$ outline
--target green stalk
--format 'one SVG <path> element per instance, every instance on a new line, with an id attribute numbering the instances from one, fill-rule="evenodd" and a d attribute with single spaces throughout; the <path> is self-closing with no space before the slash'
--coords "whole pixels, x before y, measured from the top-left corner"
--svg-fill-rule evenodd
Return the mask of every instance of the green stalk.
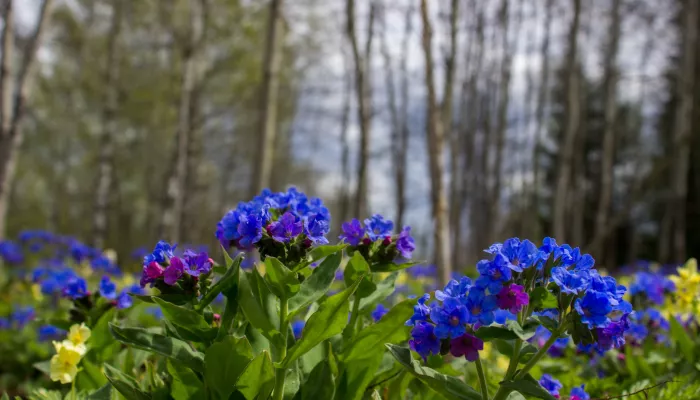
<path id="1" fill-rule="evenodd" d="M 487 400 L 489 399 L 488 392 L 488 386 L 487 388 L 486 380 L 483 368 L 480 358 L 477 358 L 475 362 L 476 367 L 481 391 L 482 398 L 483 400 Z"/>
<path id="2" fill-rule="evenodd" d="M 348 324 L 348 338 L 352 338 L 354 336 L 356 324 L 358 319 L 359 314 L 360 298 L 355 293 L 353 301 L 353 306 L 349 323 Z"/>
<path id="3" fill-rule="evenodd" d="M 286 297 L 282 297 L 280 301 L 279 326 L 282 337 L 281 345 L 278 351 L 278 362 L 281 362 L 285 359 L 287 350 L 287 344 L 288 328 L 287 323 L 288 305 L 288 301 Z M 277 368 L 275 375 L 275 386 L 273 394 L 273 400 L 283 400 L 286 372 L 286 368 Z"/>

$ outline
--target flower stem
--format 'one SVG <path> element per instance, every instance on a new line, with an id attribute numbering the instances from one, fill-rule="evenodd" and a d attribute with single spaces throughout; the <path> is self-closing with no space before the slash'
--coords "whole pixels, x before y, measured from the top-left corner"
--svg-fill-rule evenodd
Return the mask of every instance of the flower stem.
<path id="1" fill-rule="evenodd" d="M 479 380 L 480 387 L 483 400 L 487 400 L 489 399 L 488 392 L 488 388 L 486 382 L 486 380 L 483 368 L 480 358 L 477 358 L 475 362 L 476 367 Z"/>
<path id="2" fill-rule="evenodd" d="M 355 293 L 353 301 L 353 306 L 352 311 L 348 325 L 348 338 L 352 338 L 354 336 L 356 325 L 359 315 L 360 298 Z"/>
<path id="3" fill-rule="evenodd" d="M 286 297 L 282 297 L 280 300 L 279 325 L 280 331 L 282 338 L 281 344 L 278 350 L 278 362 L 282 362 L 286 358 L 288 329 L 287 323 L 288 305 L 288 301 Z M 275 380 L 275 386 L 273 394 L 273 400 L 283 400 L 286 372 L 286 368 L 282 367 L 276 369 Z"/>

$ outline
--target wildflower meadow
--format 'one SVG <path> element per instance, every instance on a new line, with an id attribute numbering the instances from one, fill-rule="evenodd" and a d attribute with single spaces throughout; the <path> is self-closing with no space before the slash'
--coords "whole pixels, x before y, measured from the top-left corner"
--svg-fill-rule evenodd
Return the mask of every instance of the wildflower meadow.
<path id="1" fill-rule="evenodd" d="M 633 272 L 614 277 L 596 268 L 595 259 L 574 246 L 546 237 L 534 240 L 507 238 L 484 249 L 484 259 L 458 273 L 443 287 L 437 287 L 436 268 L 412 258 L 417 245 L 408 226 L 399 227 L 381 215 L 344 222 L 339 238 L 329 236 L 331 215 L 322 201 L 292 188 L 279 194 L 267 190 L 225 214 L 212 230 L 221 247 L 211 250 L 161 241 L 136 252 L 124 264 L 138 265 L 140 274 L 127 273 L 114 252 L 91 248 L 76 239 L 44 231 L 24 231 L 15 239 L 0 243 L 3 265 L 0 318 L 0 387 L 4 398 L 55 399 L 277 399 L 457 399 L 476 400 L 559 399 L 578 400 L 626 398 L 669 399 L 700 397 L 700 348 L 699 330 L 700 278 L 696 261 L 664 267 L 645 261 L 629 267 Z"/>

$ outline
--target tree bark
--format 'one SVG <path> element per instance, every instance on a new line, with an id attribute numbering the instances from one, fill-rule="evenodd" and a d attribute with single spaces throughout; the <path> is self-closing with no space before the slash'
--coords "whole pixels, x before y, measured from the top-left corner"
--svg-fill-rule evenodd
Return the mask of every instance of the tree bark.
<path id="1" fill-rule="evenodd" d="M 674 151 L 673 173 L 671 182 L 673 194 L 672 199 L 669 204 L 672 210 L 673 220 L 672 240 L 673 244 L 672 261 L 677 262 L 685 262 L 686 254 L 686 206 L 688 190 L 688 175 L 695 86 L 695 79 L 696 47 L 698 31 L 698 10 L 700 6 L 696 0 L 685 0 L 683 6 L 683 27 L 681 61 L 677 83 L 677 97 L 679 102 L 674 119 L 673 143 Z"/>
<path id="2" fill-rule="evenodd" d="M 282 32 L 282 0 L 270 0 L 266 45 L 263 66 L 263 79 L 261 93 L 259 133 L 259 143 L 256 163 L 251 181 L 249 197 L 253 197 L 270 185 L 274 156 L 277 126 L 277 111 L 279 79 L 278 74 L 281 58 L 281 43 L 280 36 Z"/>
<path id="3" fill-rule="evenodd" d="M 451 278 L 450 237 L 449 230 L 447 192 L 443 179 L 446 170 L 445 155 L 445 139 L 444 130 L 441 124 L 439 108 L 437 103 L 432 60 L 432 29 L 428 9 L 427 0 L 421 0 L 421 15 L 423 26 L 422 39 L 425 61 L 425 77 L 427 89 L 427 115 L 426 138 L 428 146 L 430 171 L 431 188 L 432 214 L 434 226 L 434 238 L 435 260 L 438 267 L 440 284 L 445 285 Z"/>
<path id="4" fill-rule="evenodd" d="M 346 31 L 351 47 L 354 62 L 356 91 L 358 107 L 358 122 L 360 126 L 360 142 L 359 157 L 357 169 L 357 186 L 353 212 L 355 217 L 361 218 L 367 214 L 367 203 L 368 171 L 371 119 L 371 91 L 367 68 L 370 63 L 375 9 L 375 5 L 371 4 L 369 16 L 368 35 L 365 47 L 365 55 L 360 54 L 355 25 L 355 0 L 346 0 Z"/>
<path id="5" fill-rule="evenodd" d="M 188 150 L 192 128 L 192 116 L 191 118 L 193 96 L 196 88 L 199 73 L 198 66 L 198 48 L 201 44 L 202 27 L 203 19 L 202 0 L 190 0 L 189 21 L 190 21 L 189 40 L 183 48 L 183 63 L 182 80 L 178 116 L 178 125 L 176 135 L 176 145 L 174 161 L 168 181 L 167 194 L 167 202 L 163 210 L 161 236 L 172 242 L 179 242 L 185 202 L 186 202 L 185 186 L 187 181 L 188 167 Z"/>
<path id="6" fill-rule="evenodd" d="M 578 87 L 577 52 L 578 42 L 577 38 L 580 20 L 581 0 L 572 0 L 574 13 L 568 36 L 568 51 L 566 65 L 566 125 L 563 139 L 559 152 L 559 158 L 556 179 L 553 220 L 553 232 L 556 239 L 562 242 L 566 242 L 567 210 L 567 194 L 571 186 L 575 142 L 579 127 L 580 108 Z"/>
<path id="7" fill-rule="evenodd" d="M 23 140 L 23 133 L 21 125 L 25 111 L 25 104 L 29 86 L 28 79 L 32 73 L 37 51 L 49 20 L 51 7 L 53 0 L 44 0 L 41 6 L 37 25 L 24 50 L 22 62 L 14 85 L 10 84 L 13 52 L 14 33 L 12 29 L 12 23 L 7 24 L 4 30 L 3 45 L 2 75 L 0 79 L 3 91 L 0 95 L 3 103 L 0 108 L 3 112 L 0 133 L 0 239 L 4 238 L 6 229 L 11 187 L 15 176 L 20 147 Z M 9 22 L 12 18 L 12 1 L 8 1 L 5 16 Z"/>
<path id="8" fill-rule="evenodd" d="M 344 75 L 345 80 L 344 85 L 343 102 L 340 127 L 341 161 L 341 174 L 342 178 L 341 187 L 340 212 L 340 224 L 349 218 L 351 192 L 348 183 L 351 179 L 350 168 L 350 146 L 348 138 L 348 132 L 353 81 L 349 69 Z M 345 65 L 349 65 L 347 57 L 344 57 Z M 346 51 L 342 53 L 346 56 Z M 339 230 L 341 225 L 337 225 Z"/>
<path id="9" fill-rule="evenodd" d="M 408 59 L 410 38 L 413 30 L 413 21 L 414 8 L 412 5 L 407 8 L 405 16 L 405 29 L 401 47 L 400 72 L 400 92 L 401 106 L 399 119 L 398 138 L 395 143 L 394 157 L 396 185 L 396 217 L 395 221 L 398 228 L 402 228 L 404 224 L 404 215 L 407 207 L 406 194 L 406 167 L 408 152 L 408 144 L 410 132 L 408 124 L 409 114 L 408 110 L 409 102 L 409 86 Z"/>
<path id="10" fill-rule="evenodd" d="M 594 236 L 601 236 L 596 243 L 605 243 L 606 225 L 609 221 L 613 187 L 613 169 L 615 158 L 615 130 L 617 110 L 617 96 L 616 98 L 618 73 L 616 65 L 616 60 L 618 52 L 621 20 L 620 9 L 621 0 L 613 0 L 609 30 L 609 41 L 605 54 L 604 86 L 605 94 L 605 124 L 602 147 L 600 192 Z M 604 245 L 596 249 L 590 249 L 594 255 L 603 260 Z"/>
<path id="11" fill-rule="evenodd" d="M 118 44 L 121 27 L 122 4 L 123 0 L 113 0 L 113 5 L 111 26 L 108 38 L 104 91 L 102 109 L 102 129 L 99 140 L 99 154 L 97 183 L 94 201 L 93 222 L 93 247 L 100 249 L 104 247 L 106 234 L 108 227 L 108 218 L 107 213 L 109 205 L 109 199 L 114 173 L 114 143 L 113 138 L 116 133 L 115 119 L 118 106 Z"/>

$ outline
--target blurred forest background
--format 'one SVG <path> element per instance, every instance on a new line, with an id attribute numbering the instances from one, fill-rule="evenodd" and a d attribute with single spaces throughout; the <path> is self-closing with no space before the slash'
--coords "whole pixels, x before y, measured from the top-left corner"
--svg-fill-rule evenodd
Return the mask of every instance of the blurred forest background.
<path id="1" fill-rule="evenodd" d="M 401 224 L 412 225 L 421 258 L 438 264 L 443 280 L 451 270 L 473 265 L 486 245 L 513 236 L 539 241 L 545 235 L 580 246 L 609 269 L 641 258 L 675 263 L 700 254 L 700 161 L 700 118 L 699 1 L 693 0 L 87 0 L 5 0 L 0 3 L 3 21 L 0 78 L 0 237 L 13 238 L 20 230 L 38 228 L 75 236 L 100 247 L 117 249 L 122 257 L 161 238 L 175 242 L 214 245 L 214 228 L 225 211 L 268 186 L 279 191 L 291 184 L 329 203 L 336 234 L 342 221 L 379 212 Z"/>

